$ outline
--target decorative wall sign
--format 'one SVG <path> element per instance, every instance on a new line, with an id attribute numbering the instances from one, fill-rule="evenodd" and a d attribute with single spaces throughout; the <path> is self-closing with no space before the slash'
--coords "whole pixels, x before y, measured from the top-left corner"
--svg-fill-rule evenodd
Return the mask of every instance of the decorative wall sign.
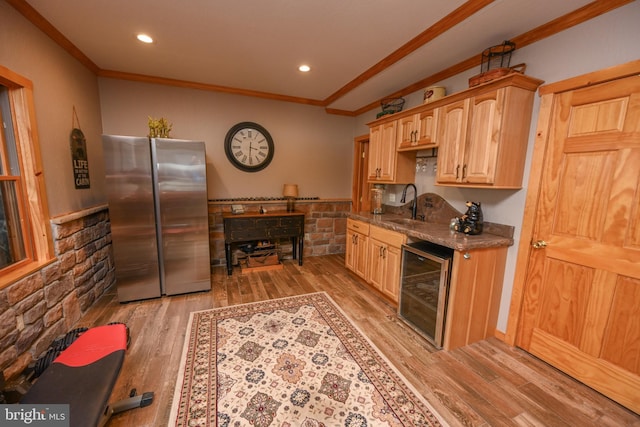
<path id="1" fill-rule="evenodd" d="M 80 189 L 90 188 L 90 182 L 85 138 L 81 130 L 77 128 L 74 128 L 71 133 L 71 151 L 72 157 L 75 188 Z"/>
<path id="2" fill-rule="evenodd" d="M 77 189 L 85 189 L 90 188 L 88 161 L 85 136 L 79 127 L 79 123 L 78 122 L 78 127 L 73 127 L 70 138 L 70 147 L 71 153 L 75 187 Z M 74 107 L 73 112 L 73 125 L 75 125 L 75 121 L 79 122 Z"/>

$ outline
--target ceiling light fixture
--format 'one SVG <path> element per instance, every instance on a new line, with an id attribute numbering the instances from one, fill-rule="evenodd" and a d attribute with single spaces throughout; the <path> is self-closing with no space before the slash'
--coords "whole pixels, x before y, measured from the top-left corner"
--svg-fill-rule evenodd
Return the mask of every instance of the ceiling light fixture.
<path id="1" fill-rule="evenodd" d="M 299 71 L 304 72 L 309 72 L 311 68 L 307 65 L 302 65 L 298 67 Z"/>
<path id="2" fill-rule="evenodd" d="M 144 43 L 151 44 L 149 43 L 153 43 L 153 38 L 145 34 L 139 34 L 136 36 L 138 40 Z"/>

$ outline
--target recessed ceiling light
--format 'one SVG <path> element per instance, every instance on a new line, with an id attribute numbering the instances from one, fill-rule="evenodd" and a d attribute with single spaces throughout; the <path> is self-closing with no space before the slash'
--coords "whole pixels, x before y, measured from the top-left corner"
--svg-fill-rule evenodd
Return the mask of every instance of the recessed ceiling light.
<path id="1" fill-rule="evenodd" d="M 144 43 L 149 43 L 147 44 L 153 43 L 153 39 L 149 36 L 145 34 L 139 34 L 136 36 L 138 40 Z"/>
<path id="2" fill-rule="evenodd" d="M 298 67 L 299 71 L 304 72 L 309 72 L 311 68 L 307 65 L 302 65 Z"/>

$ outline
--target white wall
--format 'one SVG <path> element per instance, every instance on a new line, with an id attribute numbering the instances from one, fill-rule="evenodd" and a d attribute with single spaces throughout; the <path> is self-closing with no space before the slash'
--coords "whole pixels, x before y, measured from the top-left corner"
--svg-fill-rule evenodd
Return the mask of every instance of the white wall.
<path id="1" fill-rule="evenodd" d="M 625 6 L 544 40 L 515 51 L 510 64 L 527 63 L 526 74 L 544 80 L 547 84 L 612 66 L 640 59 L 640 2 L 633 2 Z M 481 201 L 485 220 L 515 226 L 515 243 L 509 250 L 497 329 L 504 332 L 506 328 L 510 303 L 525 200 L 539 109 L 539 97 L 535 97 L 523 189 L 518 191 L 504 190 L 486 190 L 440 187 L 434 185 L 435 176 L 433 169 L 416 174 L 416 183 L 420 193 L 431 192 L 439 194 L 460 211 L 465 212 L 465 200 Z M 453 93 L 468 88 L 468 78 L 480 72 L 479 64 L 477 68 L 436 84 L 447 88 L 447 93 Z M 366 132 L 366 124 L 375 118 L 375 112 L 370 112 L 358 118 L 358 128 L 361 133 Z M 422 103 L 423 95 L 420 91 L 405 98 L 409 109 Z M 395 193 L 397 202 L 403 186 L 389 186 L 387 194 Z"/>
<path id="2" fill-rule="evenodd" d="M 102 160 L 101 136 L 101 120 L 96 76 L 78 62 L 24 18 L 4 1 L 0 1 L 0 65 L 5 67 L 31 80 L 34 88 L 35 110 L 50 214 L 52 217 L 105 203 L 104 182 L 104 168 Z M 70 150 L 70 136 L 73 127 L 79 125 L 71 120 L 74 106 L 77 113 L 81 129 L 86 137 L 90 179 L 90 189 L 75 189 Z"/>
<path id="3" fill-rule="evenodd" d="M 247 97 L 243 96 L 111 79 L 100 79 L 100 99 L 105 134 L 136 135 L 148 135 L 147 117 L 166 117 L 173 125 L 171 136 L 175 138 L 204 140 L 206 145 L 209 198 L 250 197 L 281 197 L 284 183 L 299 184 L 300 197 L 351 198 L 351 191 L 354 118 L 327 114 L 323 108 Z M 274 139 L 275 155 L 270 165 L 261 171 L 249 173 L 241 171 L 232 166 L 226 157 L 223 144 L 226 133 L 232 126 L 243 121 L 252 121 L 264 126 Z"/>

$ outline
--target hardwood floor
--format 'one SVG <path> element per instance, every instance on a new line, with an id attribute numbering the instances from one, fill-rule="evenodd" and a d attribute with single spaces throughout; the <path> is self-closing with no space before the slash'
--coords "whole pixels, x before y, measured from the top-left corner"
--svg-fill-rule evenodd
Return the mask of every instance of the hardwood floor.
<path id="1" fill-rule="evenodd" d="M 343 267 L 345 257 L 338 255 L 307 257 L 302 268 L 289 259 L 282 270 L 241 275 L 239 271 L 228 277 L 224 268 L 216 268 L 212 276 L 212 292 L 162 298 L 119 305 L 113 290 L 102 298 L 87 314 L 77 326 L 92 326 L 117 321 L 125 322 L 130 328 L 132 339 L 123 368 L 113 393 L 112 400 L 126 398 L 133 387 L 139 392 L 155 391 L 155 400 L 151 406 L 133 410 L 114 416 L 108 426 L 170 426 L 168 419 L 189 315 L 193 311 L 320 291 L 326 291 L 410 382 L 452 426 L 640 426 L 640 416 L 628 410 L 519 349 L 510 347 L 495 338 L 449 352 L 438 351 L 397 319 L 394 308 L 358 278 Z"/>

